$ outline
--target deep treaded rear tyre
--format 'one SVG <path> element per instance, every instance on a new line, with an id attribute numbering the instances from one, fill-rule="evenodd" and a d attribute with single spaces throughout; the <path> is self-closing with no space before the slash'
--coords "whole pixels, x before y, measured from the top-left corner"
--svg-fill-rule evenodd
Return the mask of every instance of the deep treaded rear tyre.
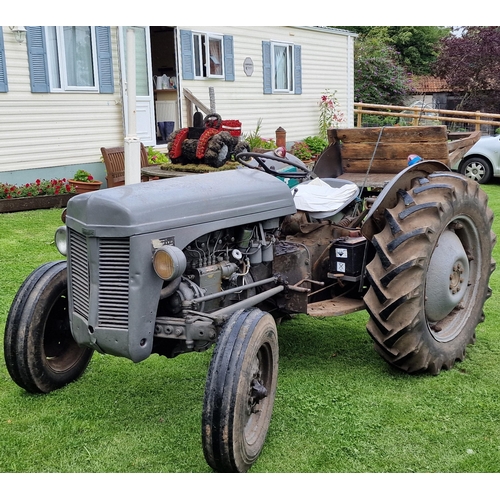
<path id="1" fill-rule="evenodd" d="M 367 330 L 375 342 L 375 349 L 389 363 L 408 373 L 428 372 L 436 375 L 443 369 L 450 369 L 457 360 L 463 360 L 467 345 L 475 341 L 475 329 L 478 323 L 484 320 L 483 307 L 485 300 L 492 294 L 487 282 L 496 265 L 491 256 L 496 237 L 492 231 L 493 213 L 487 206 L 487 196 L 476 182 L 451 172 L 436 172 L 414 180 L 411 189 L 399 190 L 397 204 L 394 208 L 385 210 L 385 228 L 371 239 L 377 254 L 367 267 L 368 279 L 371 286 L 364 298 L 370 317 Z"/>
<path id="2" fill-rule="evenodd" d="M 31 393 L 47 393 L 60 388 L 78 378 L 85 370 L 93 354 L 93 349 L 80 347 L 73 338 L 70 330 L 67 291 L 67 261 L 58 261 L 44 264 L 32 272 L 21 286 L 15 297 L 10 309 L 5 328 L 4 353 L 7 368 L 12 379 L 22 388 Z"/>
<path id="3" fill-rule="evenodd" d="M 207 377 L 202 422 L 202 435 L 204 455 L 208 464 L 217 472 L 246 472 L 257 459 L 264 445 L 271 418 L 274 403 L 277 380 L 278 364 L 278 345 L 276 324 L 271 315 L 258 309 L 249 309 L 235 312 L 224 325 L 215 348 Z"/>

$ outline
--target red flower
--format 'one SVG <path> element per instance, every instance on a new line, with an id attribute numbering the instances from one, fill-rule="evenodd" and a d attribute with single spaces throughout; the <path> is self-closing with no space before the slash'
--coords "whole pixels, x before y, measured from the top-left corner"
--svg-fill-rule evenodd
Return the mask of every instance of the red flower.
<path id="1" fill-rule="evenodd" d="M 94 180 L 93 176 L 92 175 L 88 175 L 88 180 L 89 182 Z"/>
<path id="2" fill-rule="evenodd" d="M 36 179 L 36 184 L 37 186 L 40 185 L 41 182 L 40 179 Z"/>

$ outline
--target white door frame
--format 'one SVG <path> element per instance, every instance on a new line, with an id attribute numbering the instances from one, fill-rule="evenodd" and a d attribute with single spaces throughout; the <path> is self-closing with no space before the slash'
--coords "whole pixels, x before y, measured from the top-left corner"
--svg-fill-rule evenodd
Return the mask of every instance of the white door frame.
<path id="1" fill-rule="evenodd" d="M 147 83 L 149 95 L 145 96 L 136 95 L 136 118 L 137 126 L 136 135 L 145 146 L 156 146 L 156 129 L 154 105 L 154 98 L 152 76 L 151 53 L 150 34 L 148 26 L 132 26 L 135 28 L 144 30 L 146 66 Z M 128 123 L 127 102 L 128 98 L 126 90 L 127 79 L 125 50 L 127 26 L 120 26 L 118 31 L 119 35 L 120 72 L 121 76 L 123 102 L 122 111 L 123 115 L 125 138 L 128 134 Z M 139 55 L 136 49 L 136 62 Z M 138 61 L 137 67 L 144 61 Z"/>

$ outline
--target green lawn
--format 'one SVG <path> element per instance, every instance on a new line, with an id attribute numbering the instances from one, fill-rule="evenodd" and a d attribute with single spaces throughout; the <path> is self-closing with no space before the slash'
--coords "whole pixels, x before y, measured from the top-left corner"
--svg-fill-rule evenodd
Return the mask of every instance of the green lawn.
<path id="1" fill-rule="evenodd" d="M 361 312 L 341 318 L 315 319 L 300 315 L 280 326 L 280 368 L 277 397 L 266 445 L 252 472 L 500 472 L 500 318 L 498 273 L 493 273 L 491 284 L 494 294 L 485 306 L 486 321 L 478 326 L 476 344 L 470 347 L 463 362 L 437 376 L 408 376 L 392 369 L 375 353 L 365 328 L 367 313 Z M 207 353 L 183 355 L 170 360 L 154 355 L 138 365 L 124 359 L 95 354 L 86 373 L 79 381 L 51 394 L 34 396 L 26 393 L 10 380 L 2 355 L 0 361 L 0 472 L 209 472 L 201 447 L 201 414 L 205 379 L 211 354 Z M 60 224 L 60 210 L 42 210 L 13 214 L 0 214 L 0 261 L 2 273 L 0 292 L 0 327 L 2 331 L 13 296 L 24 279 L 37 265 L 61 258 L 53 244 L 53 233 Z M 492 209 L 500 215 L 500 184 L 486 186 Z M 500 217 L 495 222 L 495 231 L 500 234 Z M 499 244 L 495 249 L 496 260 L 500 260 Z"/>

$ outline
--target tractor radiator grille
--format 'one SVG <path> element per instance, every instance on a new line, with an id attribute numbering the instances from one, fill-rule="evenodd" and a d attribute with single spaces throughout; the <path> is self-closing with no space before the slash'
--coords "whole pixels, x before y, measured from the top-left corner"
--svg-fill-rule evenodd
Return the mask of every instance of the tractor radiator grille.
<path id="1" fill-rule="evenodd" d="M 101 239 L 99 242 L 99 292 L 98 323 L 100 327 L 104 327 L 127 330 L 128 326 L 129 282 L 130 246 L 128 239 Z"/>
<path id="2" fill-rule="evenodd" d="M 86 238 L 77 232 L 70 230 L 69 244 L 71 260 L 71 282 L 74 311 L 87 320 L 89 315 L 89 297 L 90 293 L 89 280 L 89 270 L 87 252 Z"/>

